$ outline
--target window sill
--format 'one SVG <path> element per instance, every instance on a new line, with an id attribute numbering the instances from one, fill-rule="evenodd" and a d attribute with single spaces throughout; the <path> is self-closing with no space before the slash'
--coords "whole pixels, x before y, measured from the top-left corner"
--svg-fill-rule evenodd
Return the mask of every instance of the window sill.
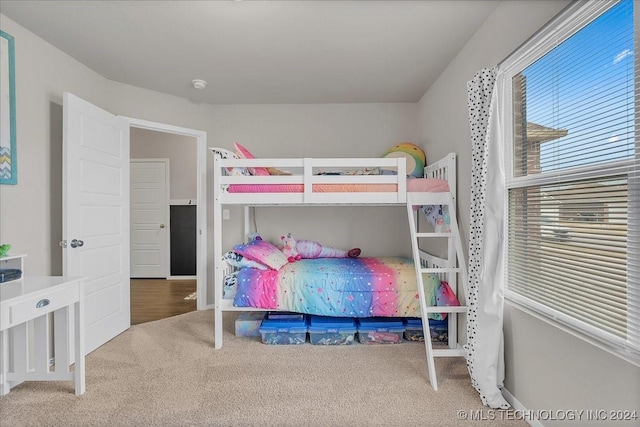
<path id="1" fill-rule="evenodd" d="M 568 325 L 561 323 L 557 320 L 550 317 L 546 314 L 542 313 L 535 309 L 507 295 L 505 297 L 505 303 L 512 307 L 529 315 L 539 320 L 568 334 L 592 345 L 639 368 L 640 366 L 640 352 L 630 348 L 624 348 L 616 346 L 614 344 L 597 339 L 596 337 L 590 336 Z"/>

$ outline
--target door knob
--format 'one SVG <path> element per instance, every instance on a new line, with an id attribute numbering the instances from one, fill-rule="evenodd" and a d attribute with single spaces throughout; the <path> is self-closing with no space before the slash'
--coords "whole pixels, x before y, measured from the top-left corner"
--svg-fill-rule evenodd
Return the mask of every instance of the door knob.
<path id="1" fill-rule="evenodd" d="M 160 224 L 160 228 L 162 229 L 165 228 L 165 224 Z"/>
<path id="2" fill-rule="evenodd" d="M 74 248 L 78 247 L 82 247 L 84 243 L 82 240 L 74 239 L 73 239 L 70 244 L 71 247 Z"/>

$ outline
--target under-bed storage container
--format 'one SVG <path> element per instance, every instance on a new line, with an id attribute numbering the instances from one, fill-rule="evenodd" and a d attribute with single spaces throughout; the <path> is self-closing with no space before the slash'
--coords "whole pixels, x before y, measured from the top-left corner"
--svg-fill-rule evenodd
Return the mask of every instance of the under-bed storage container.
<path id="1" fill-rule="evenodd" d="M 405 327 L 404 338 L 409 341 L 417 341 L 424 342 L 424 334 L 422 320 L 421 318 L 405 318 L 404 321 Z M 444 344 L 448 343 L 448 320 L 439 320 L 429 319 L 429 326 L 432 343 Z"/>
<path id="2" fill-rule="evenodd" d="M 405 328 L 402 318 L 370 317 L 372 318 L 363 318 L 357 319 L 357 330 L 359 342 L 365 344 L 397 344 L 402 342 L 403 335 Z"/>
<path id="3" fill-rule="evenodd" d="M 354 342 L 356 330 L 356 325 L 353 318 L 318 316 L 311 315 L 310 322 L 308 330 L 311 343 L 317 345 L 349 345 Z"/>
<path id="4" fill-rule="evenodd" d="M 263 320 L 265 316 L 265 312 L 241 312 L 236 319 L 235 324 L 235 336 L 254 337 L 261 335 L 259 330 L 261 326 Z"/>
<path id="5" fill-rule="evenodd" d="M 270 311 L 266 313 L 266 318 L 270 320 L 279 320 L 283 319 L 303 321 L 307 315 L 301 313 L 297 313 L 285 311 Z"/>
<path id="6" fill-rule="evenodd" d="M 268 316 L 263 320 L 259 330 L 262 336 L 262 342 L 266 344 L 279 345 L 296 345 L 305 343 L 308 327 L 308 316 L 303 315 L 302 319 L 296 318 L 279 318 L 273 319 Z"/>

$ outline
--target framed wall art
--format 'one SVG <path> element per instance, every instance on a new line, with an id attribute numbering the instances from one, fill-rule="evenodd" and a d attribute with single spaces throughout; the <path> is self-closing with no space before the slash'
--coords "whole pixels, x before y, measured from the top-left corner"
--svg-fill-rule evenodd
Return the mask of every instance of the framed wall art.
<path id="1" fill-rule="evenodd" d="M 15 63 L 14 38 L 10 35 L 0 30 L 0 184 L 17 184 L 17 162 L 16 139 L 15 81 Z"/>

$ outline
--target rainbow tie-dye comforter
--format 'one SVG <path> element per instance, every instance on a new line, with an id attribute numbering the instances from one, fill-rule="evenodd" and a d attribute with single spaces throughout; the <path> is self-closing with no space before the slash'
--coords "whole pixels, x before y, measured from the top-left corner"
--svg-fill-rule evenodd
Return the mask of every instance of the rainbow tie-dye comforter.
<path id="1" fill-rule="evenodd" d="M 241 307 L 253 307 L 335 317 L 419 317 L 421 310 L 413 260 L 409 258 L 397 257 L 364 257 L 360 258 L 330 258 L 304 259 L 287 264 L 278 270 L 261 270 L 250 268 L 241 268 L 237 278 L 237 292 L 234 299 L 234 305 Z M 428 305 L 459 305 L 447 284 L 438 280 L 434 275 L 426 275 L 424 281 Z M 431 318 L 440 319 L 443 317 L 436 313 Z"/>

